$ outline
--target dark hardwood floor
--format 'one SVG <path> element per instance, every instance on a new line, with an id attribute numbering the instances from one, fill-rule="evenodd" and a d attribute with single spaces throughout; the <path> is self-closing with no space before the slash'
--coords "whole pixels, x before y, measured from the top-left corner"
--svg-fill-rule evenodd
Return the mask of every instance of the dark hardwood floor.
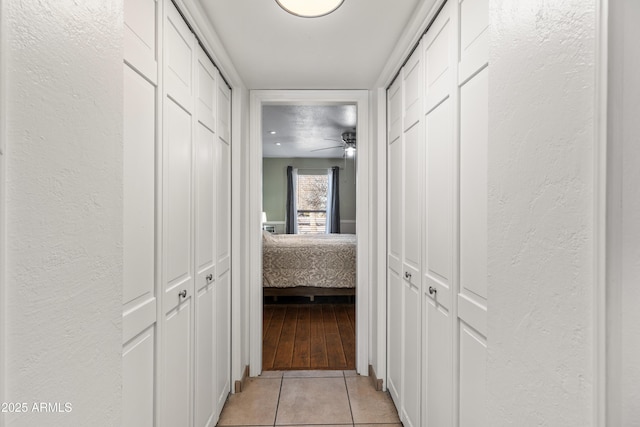
<path id="1" fill-rule="evenodd" d="M 329 369 L 336 370 L 355 369 L 355 304 L 265 304 L 263 314 L 263 370 Z"/>

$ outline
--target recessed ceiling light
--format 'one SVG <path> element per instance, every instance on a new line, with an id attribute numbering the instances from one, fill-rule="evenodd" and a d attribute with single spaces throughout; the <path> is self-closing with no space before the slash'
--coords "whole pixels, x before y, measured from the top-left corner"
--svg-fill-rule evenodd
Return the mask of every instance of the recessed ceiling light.
<path id="1" fill-rule="evenodd" d="M 344 0 L 276 0 L 279 6 L 283 8 L 286 11 L 294 15 L 302 17 L 320 17 L 331 13 L 341 6 Z"/>
<path id="2" fill-rule="evenodd" d="M 275 131 L 269 131 L 269 134 L 274 135 L 278 132 Z"/>
<path id="3" fill-rule="evenodd" d="M 276 142 L 275 144 L 276 146 L 280 146 L 282 144 L 280 142 Z"/>

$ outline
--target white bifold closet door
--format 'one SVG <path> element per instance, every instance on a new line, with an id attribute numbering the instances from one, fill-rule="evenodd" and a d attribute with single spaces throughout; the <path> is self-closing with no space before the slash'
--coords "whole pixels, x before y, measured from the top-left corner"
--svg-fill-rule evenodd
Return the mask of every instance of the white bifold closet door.
<path id="1" fill-rule="evenodd" d="M 407 62 L 401 73 L 402 86 L 402 173 L 402 218 L 403 254 L 402 296 L 403 304 L 402 318 L 403 354 L 402 358 L 403 370 L 403 381 L 402 418 L 405 425 L 413 427 L 420 427 L 421 355 L 421 295 L 422 291 L 421 274 L 421 251 L 423 166 L 422 162 L 423 144 L 422 138 L 423 130 L 422 109 L 422 61 L 420 49 L 417 49 Z"/>
<path id="2" fill-rule="evenodd" d="M 456 247 L 457 227 L 455 204 L 457 199 L 454 185 L 456 169 L 455 130 L 455 39 L 456 26 L 450 17 L 451 2 L 447 2 L 423 39 L 422 50 L 424 61 L 424 120 L 425 124 L 424 143 L 425 150 L 423 160 L 425 171 L 423 230 L 423 338 L 423 391 L 422 395 L 424 424 L 428 426 L 452 426 L 454 417 L 453 411 L 454 399 L 454 364 L 453 339 L 455 318 L 452 314 L 452 290 L 456 282 L 454 251 Z"/>
<path id="3" fill-rule="evenodd" d="M 164 128 L 163 149 L 163 308 L 162 407 L 160 425 L 206 427 L 215 425 L 230 389 L 230 158 L 230 91 L 172 3 L 166 1 L 163 74 L 165 93 L 163 99 Z"/>
<path id="4" fill-rule="evenodd" d="M 215 328 L 216 332 L 215 363 L 216 382 L 214 386 L 216 410 L 218 417 L 230 391 L 231 353 L 231 259 L 231 123 L 231 92 L 222 79 L 218 78 L 217 94 L 218 114 L 218 132 L 216 140 L 216 168 L 217 208 L 216 212 L 217 242 L 215 249 L 217 264 L 217 272 L 215 298 Z"/>
<path id="5" fill-rule="evenodd" d="M 488 426 L 485 391 L 487 344 L 486 320 L 487 312 L 487 223 L 488 186 L 487 173 L 488 137 L 488 42 L 489 0 L 462 0 L 456 13 L 460 18 L 457 52 L 458 56 L 457 85 L 459 93 L 459 202 L 459 285 L 457 289 L 457 336 L 459 400 L 458 404 L 459 426 L 464 427 Z"/>
<path id="6" fill-rule="evenodd" d="M 123 155 L 124 159 L 123 182 L 123 249 L 124 253 L 123 298 L 123 427 L 154 427 L 156 404 L 158 345 L 156 253 L 156 223 L 155 219 L 156 203 L 156 150 L 158 123 L 157 107 L 158 80 L 158 40 L 159 4 L 154 0 L 125 0 L 124 5 L 124 77 Z"/>
<path id="7" fill-rule="evenodd" d="M 437 427 L 457 426 L 474 427 L 487 425 L 485 400 L 487 275 L 487 137 L 488 133 L 487 38 L 488 17 L 487 0 L 450 0 L 442 9 L 388 91 L 388 337 L 388 387 L 405 425 Z"/>
<path id="8" fill-rule="evenodd" d="M 194 357 L 194 295 L 195 285 L 193 173 L 194 167 L 195 100 L 196 90 L 196 39 L 173 5 L 165 2 L 167 9 L 164 24 L 164 61 L 163 74 L 164 84 L 163 107 L 163 183 L 162 217 L 163 223 L 162 294 L 163 304 L 162 367 L 161 372 L 162 382 L 161 426 L 191 426 L 193 421 L 191 407 L 193 399 Z"/>

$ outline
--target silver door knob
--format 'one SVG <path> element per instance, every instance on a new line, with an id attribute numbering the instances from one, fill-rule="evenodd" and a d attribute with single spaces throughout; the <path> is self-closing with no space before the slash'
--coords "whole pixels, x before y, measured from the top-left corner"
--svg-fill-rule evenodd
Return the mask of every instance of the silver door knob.
<path id="1" fill-rule="evenodd" d="M 181 298 L 186 298 L 187 294 L 187 290 L 185 289 L 178 293 L 178 296 Z"/>
<path id="2" fill-rule="evenodd" d="M 428 290 L 430 295 L 433 295 L 437 293 L 437 289 L 431 286 L 429 286 Z"/>
<path id="3" fill-rule="evenodd" d="M 213 279 L 213 275 L 211 274 L 207 275 L 206 278 L 207 282 L 211 282 Z"/>

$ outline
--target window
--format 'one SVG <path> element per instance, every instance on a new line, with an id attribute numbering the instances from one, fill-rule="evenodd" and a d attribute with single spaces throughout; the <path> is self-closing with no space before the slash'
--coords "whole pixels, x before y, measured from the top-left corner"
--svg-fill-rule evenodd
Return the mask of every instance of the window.
<path id="1" fill-rule="evenodd" d="M 297 222 L 299 234 L 321 234 L 325 233 L 326 227 L 326 215 L 328 184 L 328 177 L 326 174 L 322 175 L 305 175 L 299 174 L 297 178 Z"/>

